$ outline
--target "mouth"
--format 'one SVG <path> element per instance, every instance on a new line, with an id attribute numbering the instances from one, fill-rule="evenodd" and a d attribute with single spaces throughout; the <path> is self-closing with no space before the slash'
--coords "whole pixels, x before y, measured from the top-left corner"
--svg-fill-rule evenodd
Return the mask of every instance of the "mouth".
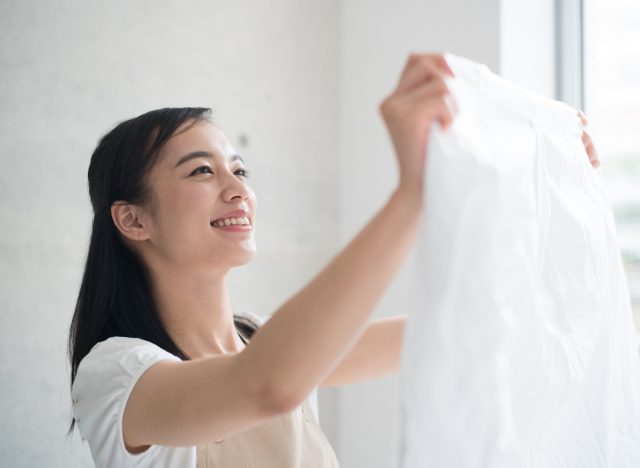
<path id="1" fill-rule="evenodd" d="M 235 232 L 246 232 L 251 231 L 253 227 L 249 218 L 247 217 L 241 217 L 237 218 L 228 218 L 215 220 L 210 222 L 211 227 L 224 231 Z"/>

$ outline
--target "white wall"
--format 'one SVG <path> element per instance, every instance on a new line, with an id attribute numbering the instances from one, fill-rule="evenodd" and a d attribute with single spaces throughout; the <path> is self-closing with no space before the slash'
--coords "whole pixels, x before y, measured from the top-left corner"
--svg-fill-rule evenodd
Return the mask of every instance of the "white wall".
<path id="1" fill-rule="evenodd" d="M 551 98 L 555 98 L 556 91 L 555 56 L 555 0 L 502 0 L 500 7 L 500 65 L 498 71 L 501 76 L 530 90 Z"/>
<path id="2" fill-rule="evenodd" d="M 257 256 L 253 262 L 231 273 L 230 282 L 233 307 L 267 315 L 318 272 L 337 245 L 338 189 L 336 171 L 339 27 L 338 2 L 262 1 L 97 1 L 75 0 L 55 1 L 0 2 L 0 162 L 0 415 L 0 467 L 92 467 L 87 446 L 76 435 L 71 443 L 64 438 L 70 418 L 66 338 L 86 254 L 91 218 L 86 179 L 89 157 L 99 138 L 119 121 L 157 107 L 190 105 L 214 107 L 214 116 L 254 173 L 250 181 L 258 196 Z M 321 423 L 332 438 L 331 392 L 320 392 Z M 239 135 L 248 135 L 248 146 L 241 145 Z"/>

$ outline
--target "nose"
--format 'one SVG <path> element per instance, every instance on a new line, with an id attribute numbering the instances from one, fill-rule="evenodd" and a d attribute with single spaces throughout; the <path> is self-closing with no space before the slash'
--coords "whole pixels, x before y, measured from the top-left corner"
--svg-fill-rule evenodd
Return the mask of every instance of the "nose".
<path id="1" fill-rule="evenodd" d="M 238 197 L 243 200 L 249 199 L 250 194 L 250 190 L 244 181 L 234 174 L 229 172 L 227 179 L 228 181 L 225 185 L 223 192 L 223 197 L 226 201 L 230 201 Z"/>

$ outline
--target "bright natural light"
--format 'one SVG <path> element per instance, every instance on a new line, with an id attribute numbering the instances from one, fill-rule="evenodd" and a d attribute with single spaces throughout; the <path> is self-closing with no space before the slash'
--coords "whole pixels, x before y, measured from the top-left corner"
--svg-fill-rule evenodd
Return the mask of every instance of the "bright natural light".
<path id="1" fill-rule="evenodd" d="M 600 171 L 614 208 L 619 242 L 625 265 L 637 328 L 640 332 L 640 140 L 639 135 L 640 115 L 640 26 L 640 3 L 636 0 L 585 0 L 584 16 L 585 20 L 585 112 L 589 119 L 589 128 L 602 162 Z"/>

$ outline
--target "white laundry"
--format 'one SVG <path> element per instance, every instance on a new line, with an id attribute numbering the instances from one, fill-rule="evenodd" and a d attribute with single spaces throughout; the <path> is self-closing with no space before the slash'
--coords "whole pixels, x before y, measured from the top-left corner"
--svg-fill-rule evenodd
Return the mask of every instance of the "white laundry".
<path id="1" fill-rule="evenodd" d="M 482 65 L 451 54 L 444 55 L 457 77 L 448 82 L 459 112 L 451 128 L 444 132 L 435 124 L 430 137 L 425 174 L 424 214 L 416 247 L 415 290 L 418 307 L 408 320 L 402 354 L 402 404 L 400 468 L 625 468 L 640 467 L 640 359 L 626 281 L 617 244 L 612 211 L 601 182 L 589 162 L 581 140 L 581 125 L 575 110 L 562 103 L 532 93 L 501 78 Z"/>

